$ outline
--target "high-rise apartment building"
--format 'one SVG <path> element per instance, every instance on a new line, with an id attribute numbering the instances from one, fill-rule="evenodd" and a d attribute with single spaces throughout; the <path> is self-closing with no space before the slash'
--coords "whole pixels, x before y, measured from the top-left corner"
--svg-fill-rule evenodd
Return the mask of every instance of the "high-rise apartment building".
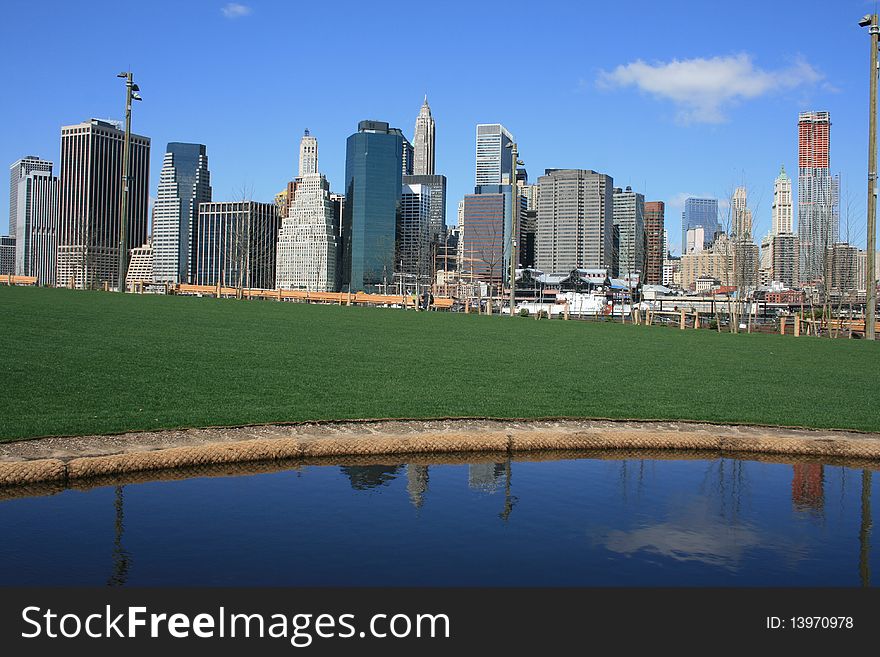
<path id="1" fill-rule="evenodd" d="M 199 207 L 199 220 L 195 283 L 199 285 L 218 285 L 248 288 L 275 289 L 276 254 L 279 223 L 275 204 L 248 201 L 202 203 Z"/>
<path id="2" fill-rule="evenodd" d="M 798 125 L 799 143 L 798 216 L 798 235 L 800 242 L 800 278 L 803 283 L 825 278 L 825 256 L 838 240 L 839 224 L 838 208 L 839 180 L 830 173 L 830 114 L 826 111 L 800 112 Z"/>
<path id="3" fill-rule="evenodd" d="M 610 176 L 590 170 L 562 169 L 548 171 L 538 179 L 539 191 L 536 237 L 536 267 L 547 273 L 568 273 L 577 268 L 607 268 L 616 276 L 613 240 L 614 234 L 613 211 L 613 180 Z"/>
<path id="4" fill-rule="evenodd" d="M 703 243 L 702 248 L 708 247 L 715 238 L 715 234 L 722 229 L 718 221 L 718 199 L 706 198 L 698 198 L 690 197 L 685 200 L 685 207 L 682 217 L 682 255 L 687 254 L 687 230 L 698 227 L 703 227 Z"/>
<path id="5" fill-rule="evenodd" d="M 663 201 L 653 201 L 644 203 L 644 217 L 646 245 L 644 278 L 643 279 L 646 284 L 658 285 L 662 284 L 663 266 L 666 256 L 665 247 L 666 232 L 664 228 L 665 214 L 665 205 Z"/>
<path id="6" fill-rule="evenodd" d="M 414 138 L 414 158 L 413 175 L 423 176 L 431 176 L 435 174 L 435 123 L 427 99 L 426 95 L 415 123 Z"/>
<path id="7" fill-rule="evenodd" d="M 348 137 L 346 148 L 346 184 L 343 223 L 343 284 L 350 287 L 351 291 L 369 290 L 381 284 L 386 285 L 393 280 L 396 234 L 401 198 L 404 138 L 400 130 L 380 121 L 360 121 L 357 132 Z"/>
<path id="8" fill-rule="evenodd" d="M 212 192 L 205 145 L 188 143 L 171 142 L 167 146 L 160 177 L 157 198 L 154 204 L 152 247 L 154 276 L 156 282 L 177 284 L 176 283 L 193 281 L 196 267 L 195 260 L 198 242 L 198 218 L 199 204 L 212 201 Z"/>
<path id="9" fill-rule="evenodd" d="M 59 175 L 59 218 L 56 284 L 67 285 L 71 279 L 76 287 L 97 287 L 106 282 L 115 287 L 118 279 L 124 133 L 119 124 L 93 119 L 83 123 L 63 127 L 61 137 L 61 165 Z M 150 138 L 132 134 L 131 139 L 127 237 L 126 246 L 129 250 L 145 243 L 147 236 Z"/>
<path id="10" fill-rule="evenodd" d="M 828 266 L 831 276 L 831 294 L 851 294 L 864 285 L 859 285 L 858 278 L 858 248 L 846 243 L 838 243 L 829 248 L 826 256 L 829 262 Z"/>
<path id="11" fill-rule="evenodd" d="M 791 179 L 786 173 L 783 166 L 774 182 L 773 200 L 771 210 L 771 234 L 774 235 L 793 232 L 793 218 L 792 185 Z"/>
<path id="12" fill-rule="evenodd" d="M 513 168 L 512 163 L 512 150 L 513 136 L 500 124 L 479 124 L 476 128 L 476 185 L 492 185 L 511 184 Z"/>
<path id="13" fill-rule="evenodd" d="M 17 214 L 15 240 L 15 261 L 14 274 L 19 275 L 36 277 L 38 285 L 54 285 L 56 280 L 57 233 L 58 227 L 58 179 L 49 171 L 41 169 L 32 171 L 18 181 L 17 188 L 16 210 Z"/>
<path id="14" fill-rule="evenodd" d="M 10 191 L 9 202 L 10 206 L 9 217 L 9 236 L 14 238 L 16 234 L 16 226 L 19 214 L 18 203 L 18 185 L 22 181 L 32 172 L 43 172 L 52 175 L 53 165 L 51 161 L 43 160 L 37 156 L 29 155 L 17 161 L 10 166 Z"/>
<path id="15" fill-rule="evenodd" d="M 318 172 L 317 140 L 306 131 L 300 146 L 300 175 L 297 179 L 296 192 L 287 216 L 281 221 L 276 258 L 276 271 L 275 284 L 277 288 L 317 291 L 335 291 L 337 282 L 337 233 L 338 229 L 337 210 L 331 197 L 329 184 L 324 175 Z"/>
<path id="16" fill-rule="evenodd" d="M 782 282 L 786 287 L 791 289 L 799 287 L 799 241 L 796 235 L 789 232 L 770 236 L 770 280 Z"/>
<path id="17" fill-rule="evenodd" d="M 618 277 L 629 278 L 642 275 L 645 267 L 645 252 L 646 248 L 645 221 L 644 215 L 645 209 L 644 195 L 633 191 L 628 185 L 625 189 L 615 188 L 613 195 L 613 223 L 619 229 L 618 266 Z"/>

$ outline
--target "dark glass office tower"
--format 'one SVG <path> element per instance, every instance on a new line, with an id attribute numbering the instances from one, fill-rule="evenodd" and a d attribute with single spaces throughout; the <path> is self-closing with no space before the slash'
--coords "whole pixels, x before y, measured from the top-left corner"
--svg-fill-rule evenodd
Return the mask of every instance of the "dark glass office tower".
<path id="1" fill-rule="evenodd" d="M 389 128 L 389 123 L 377 121 L 360 121 L 357 132 L 348 138 L 346 156 L 346 185 L 343 226 L 343 284 L 353 291 L 375 291 L 377 286 L 390 284 L 393 280 L 396 237 L 395 233 L 401 201 L 403 135 L 398 128 Z"/>

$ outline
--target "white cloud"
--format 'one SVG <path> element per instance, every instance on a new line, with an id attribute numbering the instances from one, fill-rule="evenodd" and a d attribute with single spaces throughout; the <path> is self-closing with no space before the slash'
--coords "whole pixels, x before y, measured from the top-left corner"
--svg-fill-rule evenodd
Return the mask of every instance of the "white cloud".
<path id="1" fill-rule="evenodd" d="M 252 8 L 246 5 L 233 2 L 229 2 L 220 10 L 227 19 L 234 19 L 246 16 L 252 13 Z"/>
<path id="2" fill-rule="evenodd" d="M 743 53 L 735 56 L 675 60 L 650 64 L 640 60 L 618 66 L 612 71 L 601 71 L 598 80 L 599 86 L 607 88 L 633 86 L 656 97 L 673 101 L 678 107 L 677 120 L 682 123 L 720 123 L 727 120 L 725 109 L 738 102 L 780 91 L 816 84 L 824 77 L 803 58 L 797 58 L 790 66 L 770 71 L 757 68 L 748 54 Z"/>

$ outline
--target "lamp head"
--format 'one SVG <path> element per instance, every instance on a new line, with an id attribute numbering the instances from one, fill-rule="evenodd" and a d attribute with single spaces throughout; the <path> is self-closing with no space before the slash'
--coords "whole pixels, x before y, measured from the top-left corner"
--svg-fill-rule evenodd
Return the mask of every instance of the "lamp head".
<path id="1" fill-rule="evenodd" d="M 872 15 L 868 14 L 864 16 L 858 22 L 859 26 L 864 27 L 868 26 L 872 24 Z"/>
<path id="2" fill-rule="evenodd" d="M 128 74 L 127 72 L 119 72 L 116 77 L 121 78 L 125 78 L 129 75 Z"/>

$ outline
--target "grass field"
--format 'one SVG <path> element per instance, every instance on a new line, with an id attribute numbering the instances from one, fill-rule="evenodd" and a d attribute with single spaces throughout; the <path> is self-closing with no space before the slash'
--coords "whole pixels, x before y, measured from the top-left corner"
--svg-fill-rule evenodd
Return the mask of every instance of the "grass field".
<path id="1" fill-rule="evenodd" d="M 512 417 L 562 416 L 690 420 L 880 430 L 880 344 L 861 341 L 730 334 L 656 327 L 587 323 L 268 302 L 124 295 L 63 290 L 0 287 L 0 337 L 2 341 L 0 411 L 0 439 L 167 428 L 349 418 L 477 416 Z"/>

